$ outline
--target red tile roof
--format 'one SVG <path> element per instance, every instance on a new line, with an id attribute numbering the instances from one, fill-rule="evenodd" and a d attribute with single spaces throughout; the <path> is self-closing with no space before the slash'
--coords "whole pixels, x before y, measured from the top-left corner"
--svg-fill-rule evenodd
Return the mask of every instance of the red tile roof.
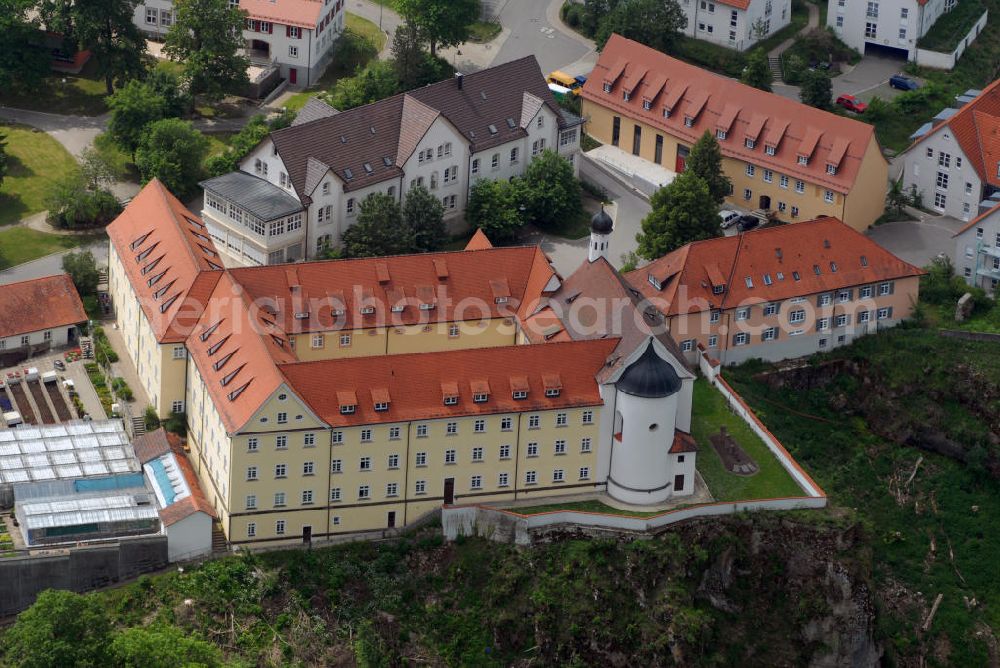
<path id="1" fill-rule="evenodd" d="M 664 314 L 671 316 L 686 312 L 733 308 L 740 305 L 792 298 L 873 282 L 922 275 L 922 270 L 898 258 L 864 235 L 834 218 L 826 217 L 802 223 L 775 226 L 733 236 L 694 242 L 625 275 L 626 280 L 657 305 Z M 725 292 L 713 295 L 713 285 L 719 281 L 711 275 L 725 276 Z M 650 284 L 650 275 L 660 284 L 661 290 Z M 717 266 L 721 273 L 709 272 L 711 266 Z"/>
<path id="2" fill-rule="evenodd" d="M 88 319 L 77 291 L 68 274 L 51 276 L 8 284 L 0 287 L 0 338 L 8 337 L 61 327 L 74 325 L 84 322 Z"/>
<path id="3" fill-rule="evenodd" d="M 987 217 L 1000 210 L 1000 202 L 988 210 L 978 215 L 971 220 L 952 236 L 956 237 L 960 235 L 976 225 Z"/>
<path id="4" fill-rule="evenodd" d="M 267 21 L 281 25 L 275 25 L 274 29 L 283 38 L 285 34 L 284 25 L 296 26 L 314 31 L 323 13 L 324 3 L 318 0 L 239 0 L 240 9 L 246 12 L 250 18 Z"/>
<path id="5" fill-rule="evenodd" d="M 599 406 L 602 402 L 595 376 L 618 344 L 618 338 L 574 342 L 458 350 L 431 354 L 421 353 L 282 364 L 281 370 L 300 397 L 304 399 L 321 419 L 334 427 L 550 409 L 579 406 Z M 388 411 L 375 411 L 370 397 L 372 388 L 387 388 L 392 399 Z M 354 392 L 360 401 L 354 414 L 342 414 L 337 396 L 341 392 Z M 545 397 L 543 376 L 559 375 L 562 387 L 558 397 Z M 530 387 L 527 399 L 514 401 L 511 390 L 524 377 Z M 487 386 L 490 391 L 487 402 L 473 402 L 473 391 Z M 458 403 L 445 406 L 442 393 L 457 390 Z"/>
<path id="6" fill-rule="evenodd" d="M 160 181 L 152 179 L 107 228 L 108 235 L 158 341 L 164 343 L 184 341 L 187 330 L 199 317 L 205 299 L 218 279 L 222 263 L 202 221 L 170 193 Z"/>
<path id="7" fill-rule="evenodd" d="M 695 439 L 689 434 L 679 431 L 675 431 L 675 435 L 669 453 L 672 454 L 679 454 L 697 452 L 698 448 Z"/>
<path id="8" fill-rule="evenodd" d="M 489 318 L 514 316 L 521 305 L 534 303 L 555 273 L 544 253 L 535 246 L 484 249 L 474 252 L 450 252 L 407 255 L 391 257 L 309 262 L 286 265 L 241 268 L 229 270 L 233 280 L 241 285 L 252 300 L 274 304 L 274 321 L 286 332 L 351 330 L 389 324 L 397 325 L 453 321 L 462 316 L 455 307 L 467 308 L 473 303 L 483 306 Z M 509 292 L 508 301 L 499 303 L 494 287 L 504 290 Z M 374 306 L 374 313 L 362 315 L 361 308 L 366 305 Z M 393 313 L 392 307 L 403 308 Z"/>
<path id="9" fill-rule="evenodd" d="M 170 443 L 169 443 L 165 429 L 159 428 L 157 430 L 143 434 L 135 438 L 132 442 L 133 449 L 140 464 L 144 464 L 165 454 L 171 451 Z"/>
<path id="10" fill-rule="evenodd" d="M 706 71 L 618 35 L 611 35 L 581 93 L 584 99 L 658 128 L 691 145 L 707 130 L 714 134 L 720 123 L 729 124 L 727 138 L 719 142 L 723 155 L 759 165 L 843 193 L 849 192 L 854 185 L 867 149 L 875 139 L 872 125 L 823 111 Z M 640 93 L 624 101 L 622 81 L 641 69 L 667 76 L 662 92 L 640 88 Z M 765 154 L 765 143 L 778 140 L 774 156 Z M 604 92 L 603 86 L 606 78 L 616 78 L 610 92 Z M 800 152 L 811 157 L 807 166 L 797 164 Z M 827 174 L 827 164 L 832 160 L 838 167 L 835 175 Z M 744 141 L 747 137 L 756 139 L 756 148 L 748 149 Z M 686 127 L 684 121 L 687 114 L 696 117 L 692 127 Z M 652 101 L 648 111 L 643 108 L 643 97 Z M 612 77 L 623 61 L 622 76 Z M 734 120 L 728 121 L 734 107 L 739 107 Z M 668 119 L 663 116 L 664 107 L 672 108 Z M 656 81 L 647 73 L 644 82 Z"/>
<path id="11" fill-rule="evenodd" d="M 1000 176 L 997 171 L 1000 167 L 1000 78 L 990 84 L 973 100 L 963 106 L 952 116 L 915 141 L 906 151 L 909 151 L 926 139 L 946 127 L 950 128 L 955 138 L 982 181 L 1000 187 Z"/>
<path id="12" fill-rule="evenodd" d="M 481 229 L 477 228 L 476 231 L 467 244 L 464 250 L 469 251 L 489 249 L 493 248 L 493 246 L 486 235 Z"/>
<path id="13" fill-rule="evenodd" d="M 200 483 L 177 436 L 169 432 L 166 437 L 178 465 L 184 477 L 191 494 L 183 499 L 165 508 L 160 511 L 161 520 L 165 526 L 169 526 L 197 512 L 202 512 L 213 518 L 217 517 L 213 508 L 208 502 L 201 488 Z"/>

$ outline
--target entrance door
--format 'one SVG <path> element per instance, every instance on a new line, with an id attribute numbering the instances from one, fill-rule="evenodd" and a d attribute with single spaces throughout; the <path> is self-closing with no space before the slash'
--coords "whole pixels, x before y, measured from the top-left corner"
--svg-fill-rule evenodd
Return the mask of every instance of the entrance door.
<path id="1" fill-rule="evenodd" d="M 766 211 L 770 209 L 771 204 L 771 200 L 769 196 L 765 195 L 760 196 L 759 204 L 761 209 Z"/>
<path id="2" fill-rule="evenodd" d="M 444 482 L 444 501 L 445 505 L 450 505 L 454 504 L 454 478 L 446 478 Z"/>
<path id="3" fill-rule="evenodd" d="M 289 68 L 289 83 L 293 85 L 297 83 L 297 68 Z"/>
<path id="4" fill-rule="evenodd" d="M 685 475 L 679 474 L 681 475 L 675 475 L 674 487 L 674 491 L 677 492 L 683 491 L 684 487 L 685 479 Z"/>
<path id="5" fill-rule="evenodd" d="M 674 172 L 681 173 L 686 169 L 686 159 L 689 154 L 689 148 L 684 146 L 678 145 Z"/>
<path id="6" fill-rule="evenodd" d="M 307 525 L 308 526 L 303 526 L 302 535 L 303 540 L 303 544 L 311 544 L 312 527 Z"/>
<path id="7" fill-rule="evenodd" d="M 387 515 L 387 528 L 394 528 L 396 525 L 396 511 L 389 511 Z"/>
<path id="8" fill-rule="evenodd" d="M 621 118 L 617 116 L 613 117 L 612 140 L 612 145 L 616 147 L 619 145 L 620 138 L 621 124 Z"/>

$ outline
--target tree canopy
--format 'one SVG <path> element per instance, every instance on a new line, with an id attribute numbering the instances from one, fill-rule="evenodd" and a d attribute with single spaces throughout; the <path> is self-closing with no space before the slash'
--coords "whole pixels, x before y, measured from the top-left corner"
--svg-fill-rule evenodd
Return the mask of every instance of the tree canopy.
<path id="1" fill-rule="evenodd" d="M 408 190 L 403 205 L 403 217 L 412 231 L 415 250 L 425 252 L 439 250 L 448 239 L 447 229 L 443 220 L 444 208 L 440 200 L 421 185 Z"/>
<path id="2" fill-rule="evenodd" d="M 687 24 L 686 15 L 675 0 L 618 0 L 617 3 L 608 2 L 603 6 L 594 8 L 594 11 L 609 10 L 600 21 L 594 37 L 599 49 L 603 47 L 613 32 L 661 51 L 668 52 Z"/>
<path id="3" fill-rule="evenodd" d="M 215 646 L 203 640 L 189 636 L 175 626 L 155 626 L 150 628 L 136 627 L 123 630 L 114 636 L 109 652 L 115 666 L 122 668 L 175 668 L 181 666 L 204 668 L 214 668 L 223 664 L 220 650 Z"/>
<path id="4" fill-rule="evenodd" d="M 69 275 L 81 296 L 87 296 L 96 294 L 99 281 L 99 272 L 95 258 L 90 250 L 70 252 L 62 257 L 62 270 Z"/>
<path id="5" fill-rule="evenodd" d="M 132 20 L 139 0 L 71 0 L 71 14 L 74 30 L 82 48 L 89 49 L 93 54 L 99 73 L 104 77 L 108 95 L 113 94 L 115 85 L 143 75 L 145 70 L 144 57 L 146 46 L 144 37 Z"/>
<path id="6" fill-rule="evenodd" d="M 642 230 L 637 236 L 639 255 L 649 260 L 658 258 L 690 242 L 719 236 L 720 226 L 717 206 L 704 180 L 690 171 L 685 171 L 677 176 L 672 183 L 656 191 L 651 199 L 652 210 L 643 220 L 641 226 Z"/>
<path id="7" fill-rule="evenodd" d="M 762 50 L 758 49 L 750 52 L 747 64 L 740 78 L 741 82 L 745 84 L 768 92 L 772 91 L 773 74 L 771 70 L 767 56 Z"/>
<path id="8" fill-rule="evenodd" d="M 437 55 L 437 49 L 460 44 L 469 38 L 469 25 L 478 19 L 480 11 L 480 0 L 397 0 L 396 9 L 411 25 L 415 26 L 422 32 L 430 46 L 430 54 Z"/>
<path id="9" fill-rule="evenodd" d="M 518 181 L 519 198 L 526 208 L 527 220 L 543 228 L 550 228 L 569 218 L 581 215 L 581 187 L 573 172 L 573 167 L 567 160 L 548 148 L 531 161 L 522 179 Z"/>
<path id="10" fill-rule="evenodd" d="M 525 224 L 519 210 L 520 204 L 518 200 L 518 183 L 504 180 L 481 179 L 473 185 L 466 211 L 466 218 L 472 227 L 481 229 L 492 242 L 499 243 L 508 243 L 516 239 L 517 231 Z"/>
<path id="11" fill-rule="evenodd" d="M 383 193 L 372 193 L 361 202 L 357 222 L 349 227 L 342 236 L 344 254 L 348 257 L 369 257 L 402 254 L 412 252 L 414 245 L 414 233 L 403 217 L 402 210 L 395 198 Z"/>
<path id="12" fill-rule="evenodd" d="M 109 619 L 100 604 L 92 595 L 81 595 L 63 590 L 47 590 L 40 593 L 34 604 L 18 616 L 16 622 L 4 635 L 5 656 L 9 664 L 25 668 L 49 668 L 53 666 L 74 666 L 78 668 L 99 668 L 108 664 L 107 649 L 110 631 Z"/>
<path id="13" fill-rule="evenodd" d="M 244 45 L 243 31 L 245 26 L 245 13 L 237 7 L 233 7 L 228 0 L 175 0 L 175 22 L 166 35 L 165 54 L 184 64 L 184 73 L 189 83 L 192 94 L 200 95 L 209 100 L 219 99 L 228 93 L 238 93 L 249 84 L 247 73 L 249 59 L 240 53 Z"/>
<path id="14" fill-rule="evenodd" d="M 338 110 L 343 111 L 384 99 L 399 92 L 399 83 L 395 69 L 391 62 L 375 60 L 359 70 L 355 76 L 339 79 L 330 92 L 328 96 L 329 103 Z"/>
<path id="15" fill-rule="evenodd" d="M 194 193 L 202 176 L 202 163 L 208 150 L 208 141 L 201 133 L 194 129 L 190 122 L 169 118 L 153 122 L 147 128 L 136 151 L 136 163 L 144 184 L 155 177 L 159 179 L 172 192 L 182 198 Z"/>
<path id="16" fill-rule="evenodd" d="M 820 70 L 812 70 L 806 72 L 803 77 L 803 81 L 800 90 L 800 99 L 802 103 L 821 109 L 828 110 L 831 105 L 832 88 L 830 77 L 824 72 Z"/>
<path id="17" fill-rule="evenodd" d="M 6 141 L 6 135 L 0 133 L 0 186 L 1 188 L 8 168 L 8 163 L 6 150 L 7 146 Z"/>
<path id="18" fill-rule="evenodd" d="M 715 202 L 721 204 L 732 189 L 732 183 L 722 170 L 722 157 L 720 147 L 712 131 L 706 131 L 693 146 L 687 159 L 685 170 L 698 176 L 705 181 Z"/>
<path id="19" fill-rule="evenodd" d="M 145 82 L 132 80 L 106 99 L 112 115 L 108 125 L 108 132 L 115 143 L 130 153 L 133 158 L 148 125 L 165 117 L 167 106 L 166 99 Z"/>
<path id="20" fill-rule="evenodd" d="M 35 12 L 37 5 L 36 0 L 0 0 L 0 82 L 0 90 L 31 90 L 37 87 L 50 68 L 50 54 L 36 43 L 38 34 L 38 20 Z"/>

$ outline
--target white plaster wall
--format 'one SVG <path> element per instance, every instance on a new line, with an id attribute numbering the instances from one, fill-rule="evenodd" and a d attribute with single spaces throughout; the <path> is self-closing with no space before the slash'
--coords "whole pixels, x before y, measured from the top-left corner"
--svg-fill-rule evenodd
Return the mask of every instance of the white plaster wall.
<path id="1" fill-rule="evenodd" d="M 673 441 L 678 402 L 677 393 L 663 398 L 647 398 L 635 396 L 619 391 L 616 411 L 622 415 L 622 431 L 621 442 L 614 442 L 608 491 L 614 497 L 628 503 L 645 504 L 659 503 L 671 496 L 672 490 L 667 486 L 672 480 L 673 473 L 668 452 Z M 652 492 L 626 490 L 624 486 L 638 490 L 657 490 Z"/>
<path id="2" fill-rule="evenodd" d="M 411 188 L 411 183 L 416 179 L 422 177 L 424 186 L 440 200 L 451 195 L 456 195 L 456 207 L 445 211 L 445 218 L 458 215 L 463 212 L 467 202 L 468 184 L 468 167 L 469 143 L 448 120 L 439 116 L 430 127 L 413 152 L 403 164 L 403 193 L 397 188 L 397 196 L 402 195 Z M 443 182 L 444 169 L 455 167 L 456 178 L 447 184 Z M 451 143 L 451 154 L 437 158 L 437 148 L 444 145 Z M 421 152 L 429 149 L 434 153 L 432 159 L 421 163 L 418 156 Z M 431 178 L 436 173 L 438 187 L 431 189 Z"/>
<path id="3" fill-rule="evenodd" d="M 166 529 L 168 545 L 168 560 L 171 562 L 190 559 L 211 553 L 212 545 L 212 517 L 199 511 L 165 528 Z"/>
<path id="4" fill-rule="evenodd" d="M 26 333 L 4 338 L 0 337 L 0 351 L 9 351 L 22 347 L 22 337 L 25 336 L 29 337 L 28 345 L 36 345 L 46 343 L 45 335 L 47 331 L 51 337 L 50 342 L 53 347 L 61 347 L 67 345 L 68 339 L 69 329 L 75 329 L 75 326 L 66 326 L 45 330 L 39 330 L 34 332 Z"/>
<path id="5" fill-rule="evenodd" d="M 922 194 L 923 207 L 963 220 L 969 220 L 975 216 L 982 193 L 981 182 L 975 170 L 948 127 L 944 126 L 935 132 L 918 145 L 908 151 L 905 163 L 904 183 L 907 193 L 915 184 L 918 192 Z M 938 188 L 936 184 L 938 171 L 948 173 L 948 186 L 944 189 Z M 944 209 L 935 208 L 934 201 L 936 191 L 946 194 L 946 201 Z M 943 152 L 950 155 L 950 166 L 946 168 L 939 165 L 940 154 Z M 970 192 L 966 193 L 966 183 L 971 185 Z M 962 166 L 958 167 L 957 159 L 961 160 Z M 927 155 L 928 148 L 932 153 L 931 157 Z"/>
<path id="6" fill-rule="evenodd" d="M 1000 270 L 993 270 L 994 263 L 1000 256 L 1000 209 L 980 220 L 977 224 L 956 236 L 956 246 L 953 259 L 956 274 L 963 277 L 969 285 L 980 287 L 990 293 L 996 294 L 993 284 L 994 279 L 1000 281 Z M 977 235 L 980 228 L 982 232 L 981 238 Z M 987 271 L 987 276 L 981 273 Z"/>

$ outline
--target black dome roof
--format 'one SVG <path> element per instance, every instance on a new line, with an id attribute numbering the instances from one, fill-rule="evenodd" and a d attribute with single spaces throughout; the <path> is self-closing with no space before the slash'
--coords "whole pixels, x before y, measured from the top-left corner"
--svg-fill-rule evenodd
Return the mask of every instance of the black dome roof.
<path id="1" fill-rule="evenodd" d="M 609 214 L 607 214 L 602 205 L 602 209 L 591 218 L 591 228 L 592 232 L 600 234 L 610 234 L 613 229 L 613 221 Z"/>
<path id="2" fill-rule="evenodd" d="M 616 384 L 619 390 L 634 396 L 650 398 L 660 398 L 672 395 L 681 389 L 681 381 L 672 365 L 657 354 L 653 348 L 651 339 L 647 348 L 640 357 L 627 368 L 618 380 Z"/>

